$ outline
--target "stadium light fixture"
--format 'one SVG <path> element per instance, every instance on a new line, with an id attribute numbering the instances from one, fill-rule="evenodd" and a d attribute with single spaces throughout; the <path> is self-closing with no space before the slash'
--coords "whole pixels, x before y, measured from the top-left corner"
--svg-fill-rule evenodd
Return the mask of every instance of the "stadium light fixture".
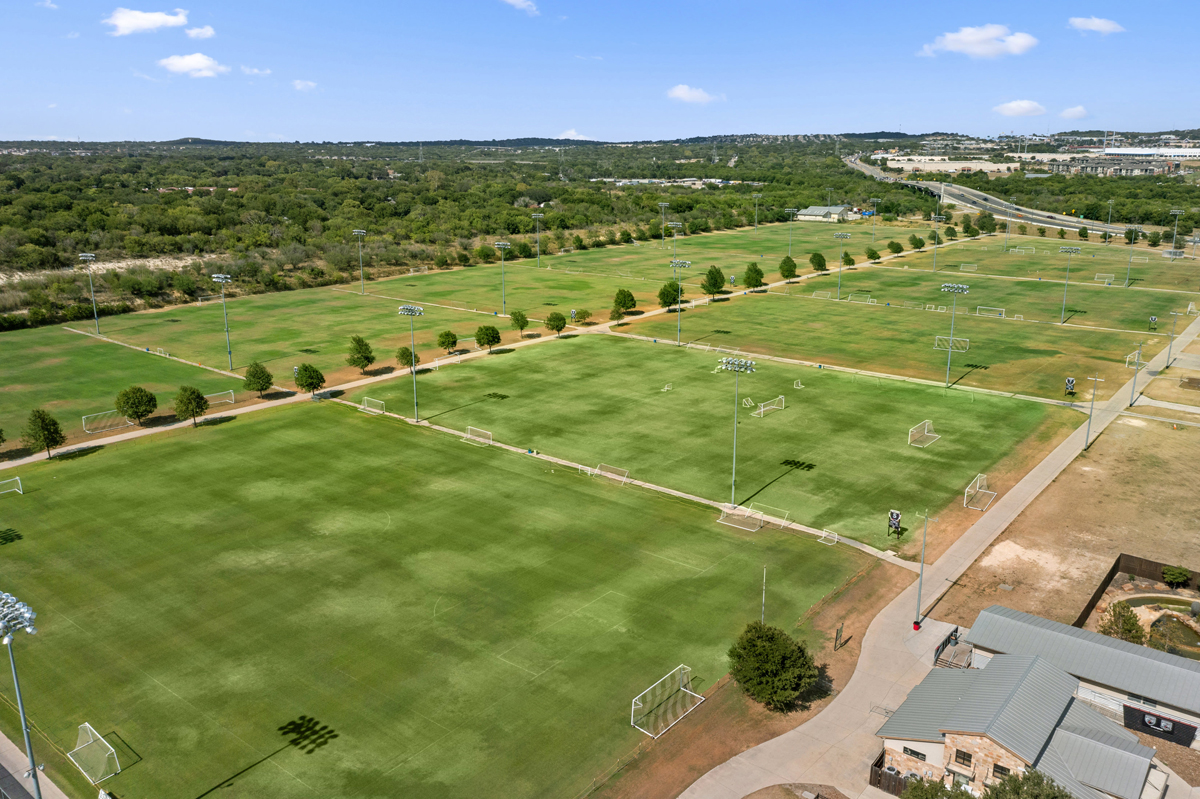
<path id="1" fill-rule="evenodd" d="M 792 233 L 794 226 L 795 216 L 798 210 L 795 208 L 788 208 L 784 210 L 789 214 L 789 242 L 788 257 L 791 257 L 792 253 Z"/>
<path id="2" fill-rule="evenodd" d="M 755 227 L 754 229 L 757 233 L 758 223 L 758 201 L 764 196 L 760 193 L 753 193 L 752 196 L 755 201 Z"/>
<path id="3" fill-rule="evenodd" d="M 878 214 L 877 206 L 880 201 L 880 198 L 869 198 L 873 206 L 872 223 L 872 243 L 875 243 L 875 225 Z"/>
<path id="4" fill-rule="evenodd" d="M 839 240 L 840 250 L 839 248 L 838 279 L 837 299 L 840 301 L 840 291 L 843 266 L 844 249 L 845 241 L 851 237 L 851 234 L 839 232 L 834 234 L 834 237 Z"/>
<path id="5" fill-rule="evenodd" d="M 923 582 L 923 573 L 925 562 L 925 556 L 927 540 L 928 524 L 931 521 L 939 521 L 936 517 L 932 518 L 928 516 L 928 509 L 927 507 L 923 516 L 924 522 L 924 526 L 918 585 L 916 613 L 913 624 L 913 629 L 919 631 L 921 627 L 922 615 L 921 610 L 922 604 Z"/>
<path id="6" fill-rule="evenodd" d="M 89 289 L 91 294 L 96 332 L 99 336 L 98 311 L 94 293 L 94 289 L 91 266 L 95 259 L 95 255 L 91 253 L 80 253 L 79 260 L 86 265 L 89 281 Z"/>
<path id="7" fill-rule="evenodd" d="M 672 230 L 673 238 L 673 259 L 677 257 L 677 238 L 678 230 L 683 227 L 683 223 L 675 221 L 673 221 L 666 224 Z"/>
<path id="8" fill-rule="evenodd" d="M 738 384 L 741 373 L 753 373 L 755 369 L 755 362 L 750 360 L 725 357 L 719 360 L 718 369 L 735 373 L 735 392 L 733 446 L 733 459 L 731 483 L 731 507 L 737 507 L 736 498 L 736 448 L 737 414 L 739 405 Z"/>
<path id="9" fill-rule="evenodd" d="M 937 227 L 938 223 L 945 221 L 946 217 L 942 215 L 935 214 L 930 217 L 934 224 L 933 229 L 933 270 L 936 274 L 937 269 L 936 264 L 939 240 L 938 229 Z"/>
<path id="10" fill-rule="evenodd" d="M 1105 382 L 1105 380 L 1098 377 L 1098 373 L 1094 376 L 1086 378 L 1093 381 L 1093 388 L 1089 412 L 1087 427 L 1085 433 L 1085 444 L 1084 451 L 1087 451 L 1090 446 L 1091 441 L 1090 436 L 1090 428 L 1094 412 L 1095 398 L 1098 388 L 1098 382 Z"/>
<path id="11" fill-rule="evenodd" d="M 1133 247 L 1134 243 L 1139 237 L 1142 226 L 1138 225 L 1130 225 L 1126 224 L 1126 230 L 1127 234 L 1132 231 L 1133 235 L 1129 237 L 1130 248 L 1127 266 L 1127 278 L 1124 287 L 1129 287 L 1130 283 L 1131 268 L 1133 253 Z"/>
<path id="12" fill-rule="evenodd" d="M 227 341 L 227 351 L 228 361 L 230 372 L 233 369 L 230 336 L 228 321 L 227 306 L 225 300 L 225 285 L 233 281 L 231 276 L 226 274 L 213 274 L 212 280 L 221 285 L 222 306 L 224 317 L 225 332 Z"/>
<path id="13" fill-rule="evenodd" d="M 496 241 L 494 247 L 500 251 L 501 255 L 502 301 L 502 315 L 506 315 L 505 280 L 504 270 L 505 254 L 511 245 L 507 242 L 503 241 Z"/>
<path id="14" fill-rule="evenodd" d="M 666 221 L 665 217 L 666 211 L 670 204 L 669 202 L 659 202 L 658 206 L 660 209 L 662 217 L 662 225 L 661 229 L 663 234 L 661 242 L 661 248 L 665 250 L 665 237 Z"/>
<path id="15" fill-rule="evenodd" d="M 954 342 L 954 332 L 957 296 L 961 295 L 965 295 L 969 293 L 969 286 L 965 284 L 949 283 L 945 283 L 940 287 L 942 292 L 953 294 L 951 314 L 951 321 L 950 340 L 947 349 L 948 353 L 945 388 L 948 388 L 950 384 L 950 373 Z"/>
<path id="16" fill-rule="evenodd" d="M 38 799 L 42 797 L 38 776 L 38 770 L 32 748 L 29 725 L 26 716 L 15 661 L 13 647 L 14 633 L 23 631 L 30 635 L 38 633 L 33 621 L 37 615 L 28 605 L 7 592 L 2 592 L 0 596 L 0 640 L 7 645 L 26 751 L 29 762 L 29 776 L 32 780 L 34 796 Z"/>
<path id="17" fill-rule="evenodd" d="M 366 230 L 356 229 L 351 232 L 358 240 L 358 252 L 360 264 L 360 294 L 365 295 L 365 281 L 363 268 L 362 249 L 363 238 L 366 236 Z"/>
<path id="18" fill-rule="evenodd" d="M 1172 242 L 1172 251 L 1173 253 L 1178 250 L 1177 243 L 1178 225 L 1179 217 L 1185 213 L 1185 211 L 1180 209 L 1174 209 L 1169 211 L 1169 214 L 1175 216 L 1174 228 Z M 1171 260 L 1175 259 L 1174 253 Z"/>
<path id="19" fill-rule="evenodd" d="M 681 307 L 682 297 L 682 287 L 680 278 L 677 270 L 691 268 L 691 262 L 686 260 L 672 259 L 671 264 L 676 285 L 677 334 L 677 347 L 681 342 L 681 319 L 682 311 Z"/>
<path id="20" fill-rule="evenodd" d="M 423 316 L 423 308 L 415 305 L 401 305 L 398 312 L 402 316 L 407 316 L 410 320 L 410 350 L 413 362 L 410 365 L 410 371 L 412 375 L 414 402 L 414 418 L 416 422 L 420 422 L 417 398 L 417 386 L 415 377 L 417 369 L 415 344 L 414 321 L 415 317 Z"/>
<path id="21" fill-rule="evenodd" d="M 1060 324 L 1065 324 L 1065 309 L 1067 298 L 1067 291 L 1069 283 L 1071 256 L 1081 252 L 1081 248 L 1077 247 L 1060 247 L 1060 253 L 1066 253 L 1068 256 L 1066 278 L 1064 285 L 1064 291 L 1061 316 L 1060 317 Z"/>
<path id="22" fill-rule="evenodd" d="M 536 228 L 537 263 L 538 268 L 540 268 L 540 222 L 544 217 L 544 213 L 534 213 L 531 217 L 535 220 Z"/>
<path id="23" fill-rule="evenodd" d="M 1108 217 L 1107 228 L 1105 232 L 1105 241 L 1106 247 L 1110 242 L 1112 237 L 1111 234 L 1111 220 L 1113 208 L 1115 200 L 1111 199 L 1107 201 L 1108 207 Z"/>

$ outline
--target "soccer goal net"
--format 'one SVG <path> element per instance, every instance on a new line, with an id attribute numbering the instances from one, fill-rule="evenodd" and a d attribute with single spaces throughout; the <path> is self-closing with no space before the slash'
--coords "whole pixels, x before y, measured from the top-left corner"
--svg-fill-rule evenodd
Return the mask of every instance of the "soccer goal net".
<path id="1" fill-rule="evenodd" d="M 969 339 L 965 338 L 942 336 L 935 336 L 935 350 L 950 350 L 956 352 L 965 352 L 969 350 Z"/>
<path id="2" fill-rule="evenodd" d="M 385 413 L 385 401 L 366 397 L 365 396 L 359 409 L 371 415 L 380 415 Z"/>
<path id="3" fill-rule="evenodd" d="M 704 701 L 704 697 L 691 690 L 692 675 L 689 666 L 680 665 L 656 683 L 633 699 L 631 709 L 631 725 L 655 739 L 663 734 Z"/>
<path id="4" fill-rule="evenodd" d="M 827 529 L 823 529 L 820 537 L 818 541 L 819 543 L 832 546 L 838 543 L 839 537 L 837 533 Z"/>
<path id="5" fill-rule="evenodd" d="M 615 481 L 620 485 L 624 485 L 628 480 L 630 472 L 626 469 L 622 469 L 609 465 L 601 463 L 592 471 L 592 476 L 599 476 L 608 478 Z"/>
<path id="6" fill-rule="evenodd" d="M 1130 260 L 1132 262 L 1144 263 L 1148 263 L 1149 259 L 1145 256 L 1132 256 Z"/>
<path id="7" fill-rule="evenodd" d="M 23 495 L 23 488 L 19 477 L 9 479 L 0 481 L 0 494 L 12 492 L 15 492 Z"/>
<path id="8" fill-rule="evenodd" d="M 802 389 L 805 387 L 802 383 L 802 379 L 797 379 L 794 383 L 794 388 L 797 389 Z"/>
<path id="9" fill-rule="evenodd" d="M 924 304 L 920 301 L 908 300 L 903 301 L 903 307 L 906 309 L 915 309 L 920 310 L 924 308 Z"/>
<path id="10" fill-rule="evenodd" d="M 976 315 L 983 316 L 988 316 L 1001 318 L 1005 317 L 1005 308 L 1000 308 L 981 306 L 977 306 Z"/>
<path id="11" fill-rule="evenodd" d="M 156 349 L 156 354 L 163 357 L 170 357 L 170 353 L 166 351 L 161 347 Z"/>
<path id="12" fill-rule="evenodd" d="M 770 401 L 763 403 L 759 403 L 756 410 L 752 412 L 752 416 L 758 417 L 762 417 L 773 411 L 784 409 L 785 405 L 785 397 L 781 395 Z"/>
<path id="13" fill-rule="evenodd" d="M 754 407 L 756 403 L 752 399 L 747 397 L 748 398 L 743 398 L 742 403 L 743 407 Z"/>
<path id="14" fill-rule="evenodd" d="M 68 757 L 93 784 L 97 784 L 117 774 L 121 770 L 116 752 L 112 746 L 86 722 L 79 727 L 75 750 L 68 752 Z"/>
<path id="15" fill-rule="evenodd" d="M 755 531 L 760 529 L 764 526 L 763 512 L 740 506 L 723 506 L 717 522 L 749 531 Z"/>
<path id="16" fill-rule="evenodd" d="M 1200 315 L 1200 310 L 1198 310 L 1195 302 L 1190 302 L 1186 311 L 1187 315 Z"/>
<path id="17" fill-rule="evenodd" d="M 748 507 L 748 512 L 759 514 L 763 525 L 766 526 L 770 525 L 782 529 L 790 520 L 790 511 L 759 503 L 753 502 Z"/>
<path id="18" fill-rule="evenodd" d="M 828 291 L 815 291 L 812 293 L 813 298 L 824 299 L 830 299 L 832 296 L 832 292 Z"/>
<path id="19" fill-rule="evenodd" d="M 490 446 L 493 442 L 491 432 L 481 429 L 468 426 L 463 441 L 478 446 Z"/>
<path id="20" fill-rule="evenodd" d="M 870 293 L 850 293 L 847 299 L 849 302 L 868 303 L 870 299 Z"/>
<path id="21" fill-rule="evenodd" d="M 1097 273 L 1094 278 L 1094 282 L 1102 283 L 1105 285 L 1111 285 L 1115 278 L 1115 274 Z"/>
<path id="22" fill-rule="evenodd" d="M 998 494 L 988 489 L 987 476 L 983 474 L 979 474 L 964 491 L 964 507 L 982 511 L 986 510 Z"/>
<path id="23" fill-rule="evenodd" d="M 82 422 L 85 433 L 90 434 L 100 433 L 131 426 L 135 423 L 115 410 L 82 416 Z"/>
<path id="24" fill-rule="evenodd" d="M 940 438 L 940 436 L 934 432 L 933 424 L 930 420 L 926 420 L 910 429 L 908 436 L 908 445 L 924 448 Z"/>
<path id="25" fill-rule="evenodd" d="M 223 302 L 221 295 L 202 295 L 197 297 L 197 305 L 201 306 L 206 302 L 210 303 L 215 302 L 219 304 Z"/>
<path id="26" fill-rule="evenodd" d="M 235 402 L 234 390 L 232 390 L 210 394 L 204 397 L 209 401 L 209 405 L 221 404 L 225 403 L 232 404 L 236 403 Z"/>
<path id="27" fill-rule="evenodd" d="M 964 263 L 959 265 L 960 271 L 965 272 L 976 272 L 978 268 L 976 264 L 968 264 Z"/>

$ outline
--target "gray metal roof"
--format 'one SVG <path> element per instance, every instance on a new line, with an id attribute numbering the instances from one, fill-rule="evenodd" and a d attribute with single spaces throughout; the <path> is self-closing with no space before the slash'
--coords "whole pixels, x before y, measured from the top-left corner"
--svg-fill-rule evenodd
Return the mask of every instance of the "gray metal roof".
<path id="1" fill-rule="evenodd" d="M 879 736 L 889 738 L 942 742 L 944 738 L 942 731 L 946 719 L 950 717 L 963 698 L 972 694 L 976 679 L 984 672 L 976 669 L 939 669 L 932 670 L 917 686 L 912 689 L 906 699 L 877 732 Z"/>
<path id="2" fill-rule="evenodd" d="M 1121 799 L 1139 799 L 1156 750 L 1107 734 L 1064 726 L 1057 728 L 1048 747 L 1056 752 L 1078 781 L 1088 786 Z"/>
<path id="3" fill-rule="evenodd" d="M 1200 662 L 1154 650 L 1001 606 L 995 605 L 981 612 L 965 639 L 969 644 L 1000 653 L 1041 657 L 1079 679 L 1138 695 L 1194 713 L 1200 713 Z"/>
<path id="4" fill-rule="evenodd" d="M 837 215 L 844 211 L 848 210 L 849 206 L 810 206 L 799 211 L 797 215 L 803 215 L 812 216 L 830 214 Z"/>

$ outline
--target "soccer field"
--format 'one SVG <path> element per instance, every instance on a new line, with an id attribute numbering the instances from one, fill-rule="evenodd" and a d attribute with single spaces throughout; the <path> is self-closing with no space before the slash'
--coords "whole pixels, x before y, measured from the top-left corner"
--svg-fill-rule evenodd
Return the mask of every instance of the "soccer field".
<path id="1" fill-rule="evenodd" d="M 768 566 L 767 621 L 789 629 L 808 608 L 869 563 L 858 552 L 775 531 L 747 533 L 715 523 L 712 509 L 558 468 L 502 449 L 466 446 L 450 436 L 331 404 L 303 404 L 98 450 L 85 457 L 22 468 L 25 494 L 0 496 L 8 535 L 0 566 L 5 588 L 37 608 L 39 635 L 17 640 L 26 707 L 32 724 L 61 748 L 73 746 L 76 727 L 86 721 L 116 743 L 127 770 L 103 784 L 118 797 L 364 797 L 573 796 L 645 736 L 629 726 L 630 700 L 680 663 L 690 665 L 701 689 L 727 672 L 725 652 L 744 624 L 760 615 L 762 568 Z M 278 729 L 303 717 L 325 726 L 324 745 L 310 752 L 292 747 Z M 95 793 L 78 776 L 57 773 L 82 795 Z M 34 739 L 53 769 L 57 761 L 39 733 Z M 11 704 L 11 682 L 0 689 Z"/>
<path id="2" fill-rule="evenodd" d="M 112 410 L 116 393 L 132 385 L 141 385 L 157 395 L 161 409 L 168 406 L 181 385 L 192 385 L 207 393 L 241 389 L 240 381 L 209 371 L 105 342 L 56 327 L 3 332 L 4 357 L 0 359 L 0 426 L 9 442 L 8 447 L 20 446 L 18 439 L 32 408 L 44 408 L 57 418 L 68 435 L 82 435 L 81 419 L 82 415 Z"/>
<path id="3" fill-rule="evenodd" d="M 886 512 L 894 507 L 908 514 L 953 503 L 977 474 L 986 471 L 1029 437 L 1045 437 L 1083 421 L 1082 414 L 1054 406 L 885 380 L 867 379 L 832 371 L 762 361 L 757 372 L 740 378 L 740 398 L 762 403 L 783 395 L 786 407 L 762 417 L 751 416 L 757 408 L 738 405 L 738 504 L 757 502 L 791 512 L 791 519 L 816 528 L 829 528 L 882 549 L 898 545 L 886 536 Z M 629 476 L 722 502 L 729 502 L 735 379 L 731 373 L 713 373 L 718 355 L 601 335 L 585 335 L 478 360 L 417 378 L 422 419 L 459 430 L 472 426 L 490 431 L 496 440 L 593 466 L 602 463 L 630 470 Z M 348 397 L 383 399 L 389 411 L 412 416 L 411 381 L 396 380 L 368 387 Z M 929 418 L 943 437 L 925 450 L 908 445 L 907 430 Z"/>

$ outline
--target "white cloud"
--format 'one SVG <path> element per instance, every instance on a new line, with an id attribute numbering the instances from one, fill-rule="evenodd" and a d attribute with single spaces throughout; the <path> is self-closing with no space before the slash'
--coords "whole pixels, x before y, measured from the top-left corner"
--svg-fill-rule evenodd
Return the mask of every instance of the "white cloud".
<path id="1" fill-rule="evenodd" d="M 142 32 L 150 32 L 165 27 L 179 27 L 187 24 L 187 11 L 180 9 L 175 9 L 175 14 L 169 14 L 165 12 L 145 12 L 119 7 L 102 23 L 114 26 L 111 36 L 119 36 Z"/>
<path id="2" fill-rule="evenodd" d="M 1088 18 L 1080 17 L 1073 17 L 1069 19 L 1069 25 L 1070 27 L 1083 32 L 1095 32 L 1106 35 L 1112 33 L 1124 32 L 1126 30 L 1122 26 L 1114 21 L 1093 16 Z"/>
<path id="3" fill-rule="evenodd" d="M 249 67 L 242 65 L 241 70 L 244 74 L 254 76 L 263 76 L 270 75 L 272 71 L 268 68 L 264 69 Z"/>
<path id="4" fill-rule="evenodd" d="M 186 29 L 185 32 L 188 37 L 194 39 L 207 39 L 212 37 L 215 35 L 215 31 L 212 26 L 208 25 L 202 27 Z"/>
<path id="5" fill-rule="evenodd" d="M 1085 107 L 1080 105 L 1063 110 L 1060 114 L 1061 117 L 1065 119 L 1072 119 L 1072 120 L 1085 118 L 1087 115 L 1087 111 Z"/>
<path id="6" fill-rule="evenodd" d="M 977 27 L 962 27 L 956 32 L 942 34 L 935 39 L 933 43 L 925 45 L 917 55 L 933 57 L 939 51 L 961 53 L 973 58 L 995 58 L 1006 55 L 1019 55 L 1033 48 L 1039 41 L 1028 33 L 1012 33 L 1007 26 L 996 24 L 988 24 Z"/>
<path id="7" fill-rule="evenodd" d="M 74 39 L 79 38 L 80 34 L 77 32 L 71 32 L 66 35 L 66 38 L 70 39 Z"/>
<path id="8" fill-rule="evenodd" d="M 692 87 L 685 84 L 679 84 L 668 90 L 667 96 L 673 99 L 688 103 L 701 104 L 706 104 L 719 99 L 724 99 L 724 96 L 718 96 L 712 95 L 700 88 L 696 87 Z"/>
<path id="9" fill-rule="evenodd" d="M 532 0 L 503 0 L 501 1 L 519 10 L 526 11 L 531 17 L 540 14 L 535 4 Z"/>
<path id="10" fill-rule="evenodd" d="M 562 132 L 555 138 L 560 139 L 583 140 L 592 140 L 591 138 L 579 133 L 576 129 L 572 128 Z"/>
<path id="11" fill-rule="evenodd" d="M 171 72 L 179 74 L 186 74 L 193 78 L 214 77 L 219 74 L 229 72 L 231 68 L 220 64 L 214 59 L 201 53 L 195 53 L 190 55 L 176 55 L 161 59 L 157 63 Z"/>
<path id="12" fill-rule="evenodd" d="M 50 103 L 48 106 L 48 108 L 52 109 L 57 107 L 57 104 L 55 103 Z"/>
<path id="13" fill-rule="evenodd" d="M 1035 101 L 1029 100 L 1015 100 L 994 107 L 993 110 L 1002 115 L 1007 116 L 1036 116 L 1044 114 L 1046 110 L 1043 106 Z"/>
<path id="14" fill-rule="evenodd" d="M 298 91 L 308 91 L 314 89 L 317 85 L 315 82 L 306 80 L 293 80 L 292 83 L 293 87 Z"/>
<path id="15" fill-rule="evenodd" d="M 37 0 L 34 5 L 48 9 L 55 10 L 59 7 L 51 0 Z"/>

